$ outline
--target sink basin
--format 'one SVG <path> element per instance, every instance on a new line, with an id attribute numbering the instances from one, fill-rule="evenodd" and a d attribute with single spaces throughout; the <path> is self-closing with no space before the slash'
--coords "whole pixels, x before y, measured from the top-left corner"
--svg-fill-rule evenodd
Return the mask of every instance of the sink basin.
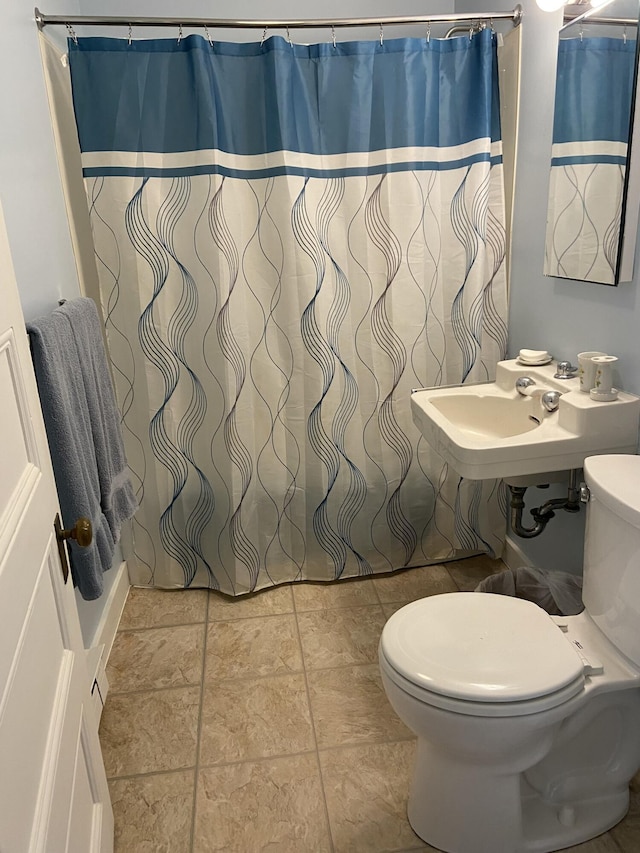
<path id="1" fill-rule="evenodd" d="M 417 390 L 412 393 L 411 404 L 414 421 L 430 445 L 462 476 L 473 479 L 506 478 L 581 468 L 586 456 L 611 453 L 636 453 L 640 412 L 640 398 L 622 391 L 613 402 L 597 402 L 579 390 L 579 379 L 557 380 L 552 375 L 557 371 L 554 364 L 538 367 L 522 366 L 515 359 L 498 363 L 495 382 Z M 558 409 L 550 413 L 541 406 L 540 395 L 524 397 L 515 390 L 516 380 L 524 375 L 533 379 L 536 389 L 561 391 Z"/>
<path id="2" fill-rule="evenodd" d="M 480 393 L 474 395 L 458 393 L 431 397 L 430 402 L 446 419 L 468 434 L 481 438 L 503 438 L 528 432 L 541 426 L 541 417 L 536 416 L 538 407 L 531 404 L 538 401 L 518 395 L 519 399 Z"/>

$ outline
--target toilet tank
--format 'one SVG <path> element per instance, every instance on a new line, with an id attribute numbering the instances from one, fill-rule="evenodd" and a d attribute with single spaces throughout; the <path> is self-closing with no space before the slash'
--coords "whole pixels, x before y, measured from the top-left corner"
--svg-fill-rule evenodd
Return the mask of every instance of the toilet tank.
<path id="1" fill-rule="evenodd" d="M 584 475 L 590 494 L 587 513 L 584 558 L 583 599 L 586 610 L 602 631 L 621 652 L 640 667 L 640 456 L 620 455 L 589 456 L 584 462 Z"/>

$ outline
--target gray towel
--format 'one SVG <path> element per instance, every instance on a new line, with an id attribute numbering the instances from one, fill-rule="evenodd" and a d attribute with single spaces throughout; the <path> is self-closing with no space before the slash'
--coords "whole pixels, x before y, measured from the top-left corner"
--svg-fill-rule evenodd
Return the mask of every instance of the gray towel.
<path id="1" fill-rule="evenodd" d="M 92 522 L 94 538 L 91 546 L 82 549 L 70 541 L 70 555 L 74 582 L 86 600 L 98 598 L 103 590 L 103 572 L 110 568 L 122 521 L 132 515 L 137 505 L 127 474 L 118 418 L 95 306 L 90 299 L 81 299 L 64 305 L 48 316 L 40 318 L 28 324 L 35 370 L 49 443 L 64 526 L 72 527 L 80 516 L 87 516 Z"/>
<path id="2" fill-rule="evenodd" d="M 74 335 L 85 388 L 100 487 L 101 507 L 109 525 L 114 541 L 119 542 L 122 523 L 133 516 L 138 506 L 132 486 L 120 429 L 120 414 L 116 404 L 103 341 L 101 326 L 95 304 L 90 298 L 79 298 L 65 303 L 57 310 L 68 319 Z"/>

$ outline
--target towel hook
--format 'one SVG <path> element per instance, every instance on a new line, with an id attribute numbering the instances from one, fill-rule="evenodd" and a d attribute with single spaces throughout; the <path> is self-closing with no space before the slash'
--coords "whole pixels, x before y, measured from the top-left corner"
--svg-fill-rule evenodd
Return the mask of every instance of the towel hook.
<path id="1" fill-rule="evenodd" d="M 67 23 L 66 24 L 66 28 L 70 37 L 77 46 L 78 44 L 78 39 L 76 34 L 71 24 Z"/>
<path id="2" fill-rule="evenodd" d="M 334 49 L 336 49 L 336 38 L 335 25 L 332 25 L 331 29 L 332 35 L 332 44 Z"/>
<path id="3" fill-rule="evenodd" d="M 208 26 L 205 23 L 204 28 L 206 37 L 211 47 L 215 46 L 214 45 L 209 32 Z"/>
<path id="4" fill-rule="evenodd" d="M 384 25 L 380 24 L 380 45 L 383 46 L 384 36 L 383 30 L 383 26 Z"/>
<path id="5" fill-rule="evenodd" d="M 183 28 L 182 24 L 179 24 L 179 30 L 177 42 L 179 44 L 181 41 L 183 37 Z"/>

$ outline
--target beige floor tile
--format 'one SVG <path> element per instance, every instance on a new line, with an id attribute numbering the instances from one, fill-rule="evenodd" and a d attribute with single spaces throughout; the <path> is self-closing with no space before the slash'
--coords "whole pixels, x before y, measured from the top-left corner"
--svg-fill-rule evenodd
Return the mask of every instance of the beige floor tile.
<path id="1" fill-rule="evenodd" d="M 565 849 L 561 853 L 620 853 L 620 849 L 609 832 L 582 844 Z M 628 848 L 629 853 L 636 853 L 640 849 L 640 845 L 636 842 L 635 846 Z"/>
<path id="2" fill-rule="evenodd" d="M 409 848 L 404 848 L 401 850 L 395 851 L 392 853 L 426 853 L 431 853 L 432 850 L 435 853 L 442 853 L 435 848 L 434 848 L 426 844 L 417 847 L 413 846 Z"/>
<path id="3" fill-rule="evenodd" d="M 293 609 L 293 599 L 290 585 L 281 585 L 252 594 L 243 596 L 232 597 L 213 591 L 209 593 L 209 621 L 215 621 L 290 613 Z"/>
<path id="4" fill-rule="evenodd" d="M 637 853 L 640 849 L 640 773 L 638 773 L 631 782 L 630 789 L 630 802 L 628 815 L 609 832 L 617 843 L 622 853 Z"/>
<path id="5" fill-rule="evenodd" d="M 205 680 L 269 675 L 302 671 L 302 661 L 294 614 L 280 615 L 211 623 L 208 627 L 207 648 L 205 666 Z"/>
<path id="6" fill-rule="evenodd" d="M 102 716 L 100 727 L 100 739 L 107 776 L 112 777 L 182 769 L 195 766 L 200 693 L 200 687 L 188 687 L 178 689 L 109 695 Z"/>
<path id="7" fill-rule="evenodd" d="M 377 660 L 377 649 L 385 618 L 380 604 L 348 609 L 327 610 L 299 613 L 297 617 L 306 668 L 310 670 L 373 662 Z"/>
<path id="8" fill-rule="evenodd" d="M 205 622 L 208 590 L 168 590 L 139 588 L 131 587 L 119 626 L 119 630 L 154 628 Z"/>
<path id="9" fill-rule="evenodd" d="M 403 607 L 412 602 L 409 601 L 399 601 L 401 602 L 385 603 L 382 606 L 385 617 L 387 619 L 392 615 Z"/>
<path id="10" fill-rule="evenodd" d="M 322 795 L 320 779 L 315 755 L 298 755 L 258 762 L 249 762 L 206 769 L 199 773 L 196 810 L 194 853 L 212 853 L 217 850 L 226 853 L 258 853 L 262 851 L 273 851 L 279 853 L 327 853 L 331 850 Z"/>
<path id="11" fill-rule="evenodd" d="M 406 816 L 406 808 L 414 748 L 413 742 L 394 743 L 357 746 L 320 752 L 320 760 L 335 853 L 380 853 L 384 851 L 399 851 L 421 847 L 421 840 L 413 833 Z"/>
<path id="12" fill-rule="evenodd" d="M 473 591 L 480 582 L 487 576 L 508 569 L 502 560 L 496 560 L 492 559 L 486 555 L 479 555 L 462 560 L 450 562 L 446 563 L 446 567 L 457 586 L 460 591 Z"/>
<path id="13" fill-rule="evenodd" d="M 406 738 L 413 739 L 413 734 L 399 719 L 391 707 L 385 694 L 377 663 L 363 666 L 308 672 L 308 679 L 312 713 L 319 748 L 358 743 L 397 740 Z"/>
<path id="14" fill-rule="evenodd" d="M 640 821 L 637 815 L 633 816 L 630 815 L 608 833 L 615 841 L 618 846 L 616 853 L 638 853 L 640 850 Z"/>
<path id="15" fill-rule="evenodd" d="M 430 595 L 457 591 L 456 585 L 445 567 L 441 565 L 434 565 L 400 571 L 390 575 L 373 578 L 373 582 L 381 602 L 385 603 L 413 601 Z"/>
<path id="16" fill-rule="evenodd" d="M 293 595 L 297 612 L 350 607 L 361 605 L 378 604 L 378 598 L 370 578 L 324 583 L 298 583 L 293 586 Z"/>
<path id="17" fill-rule="evenodd" d="M 205 626 L 200 624 L 183 626 L 119 632 L 116 636 L 107 667 L 107 675 L 112 693 L 169 687 L 200 683 L 202 678 L 203 649 Z"/>
<path id="18" fill-rule="evenodd" d="M 191 831 L 195 781 L 194 770 L 162 774 L 109 781 L 109 786 L 115 821 L 114 853 L 190 853 Z"/>
<path id="19" fill-rule="evenodd" d="M 303 752 L 315 749 L 304 674 L 235 681 L 213 681 L 205 687 L 202 714 L 200 757 L 200 766 Z"/>

